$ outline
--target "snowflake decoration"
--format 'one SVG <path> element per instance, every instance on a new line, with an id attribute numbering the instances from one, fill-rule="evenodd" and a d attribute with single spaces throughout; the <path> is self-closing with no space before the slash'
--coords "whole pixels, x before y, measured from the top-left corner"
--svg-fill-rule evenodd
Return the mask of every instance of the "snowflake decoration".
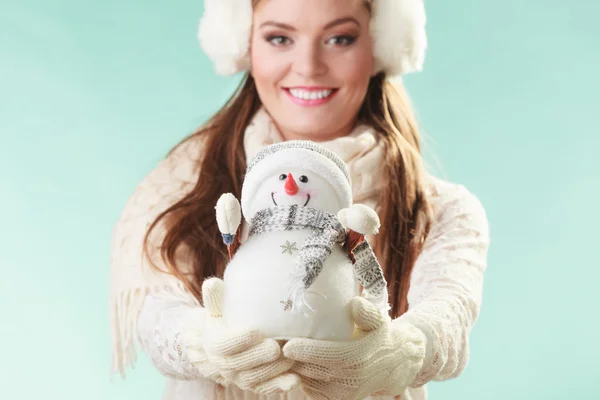
<path id="1" fill-rule="evenodd" d="M 280 245 L 280 246 L 282 249 L 282 254 L 288 253 L 293 256 L 293 252 L 298 250 L 296 246 L 296 242 L 294 242 L 290 243 L 290 242 L 286 240 L 285 244 Z"/>

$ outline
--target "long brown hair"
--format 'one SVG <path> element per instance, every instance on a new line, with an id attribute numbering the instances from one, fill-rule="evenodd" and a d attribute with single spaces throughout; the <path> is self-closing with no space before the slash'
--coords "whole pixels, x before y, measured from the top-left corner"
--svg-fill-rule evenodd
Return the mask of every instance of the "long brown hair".
<path id="1" fill-rule="evenodd" d="M 243 141 L 243 136 L 246 128 L 261 104 L 252 75 L 247 75 L 233 95 L 220 111 L 209 120 L 207 124 L 184 140 L 203 135 L 203 152 L 195 187 L 183 198 L 160 214 L 149 228 L 145 238 L 145 252 L 148 257 L 148 244 L 150 235 L 160 222 L 165 223 L 166 231 L 161 247 L 160 255 L 167 268 L 166 272 L 177 276 L 197 298 L 201 300 L 201 286 L 204 279 L 213 276 L 222 277 L 228 258 L 215 218 L 214 207 L 219 197 L 224 193 L 229 192 L 240 198 L 246 163 Z M 383 223 L 374 246 L 374 250 L 384 269 L 390 295 L 391 315 L 396 317 L 408 310 L 407 295 L 413 266 L 430 228 L 430 208 L 424 193 L 424 183 L 419 136 L 414 117 L 404 89 L 387 81 L 384 74 L 379 74 L 371 79 L 365 100 L 359 112 L 357 121 L 371 126 L 380 134 L 385 146 L 383 182 L 378 214 Z M 176 254 L 182 245 L 191 254 L 190 265 L 183 267 L 176 262 Z"/>

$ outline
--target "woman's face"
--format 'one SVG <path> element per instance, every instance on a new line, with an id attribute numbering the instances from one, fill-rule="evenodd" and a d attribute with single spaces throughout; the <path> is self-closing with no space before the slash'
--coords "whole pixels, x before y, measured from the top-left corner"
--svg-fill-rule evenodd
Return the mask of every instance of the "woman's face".
<path id="1" fill-rule="evenodd" d="M 327 140 L 346 135 L 352 130 L 356 117 L 365 97 L 373 70 L 372 40 L 369 29 L 370 14 L 363 0 L 261 0 L 254 9 L 251 45 L 251 73 L 255 80 L 258 92 L 262 102 L 286 140 L 296 139 Z"/>

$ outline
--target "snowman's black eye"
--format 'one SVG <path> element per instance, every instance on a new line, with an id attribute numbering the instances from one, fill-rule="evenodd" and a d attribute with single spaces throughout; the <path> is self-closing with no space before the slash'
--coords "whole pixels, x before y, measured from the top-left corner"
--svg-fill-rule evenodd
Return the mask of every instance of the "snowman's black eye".
<path id="1" fill-rule="evenodd" d="M 309 182 L 308 181 L 308 177 L 304 175 L 303 175 L 299 177 L 299 181 L 303 183 Z"/>
<path id="2" fill-rule="evenodd" d="M 287 176 L 286 174 L 282 174 L 279 176 L 279 180 L 284 180 L 288 177 Z"/>

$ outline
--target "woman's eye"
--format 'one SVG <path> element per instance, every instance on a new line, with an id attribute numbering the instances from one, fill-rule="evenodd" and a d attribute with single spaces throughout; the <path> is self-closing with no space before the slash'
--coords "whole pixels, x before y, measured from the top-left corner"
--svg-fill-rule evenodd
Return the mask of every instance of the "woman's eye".
<path id="1" fill-rule="evenodd" d="M 279 176 L 279 180 L 284 180 L 288 177 L 287 176 L 286 174 L 282 174 Z"/>
<path id="2" fill-rule="evenodd" d="M 287 37 L 283 36 L 272 35 L 267 37 L 266 40 L 275 46 L 280 46 L 289 44 L 290 40 Z"/>
<path id="3" fill-rule="evenodd" d="M 347 35 L 343 35 L 339 36 L 335 36 L 328 40 L 328 44 L 346 46 L 350 45 L 356 41 L 356 37 L 355 36 Z"/>
<path id="4" fill-rule="evenodd" d="M 303 175 L 299 177 L 299 181 L 303 183 L 307 183 L 308 181 L 308 177 L 304 175 Z"/>

